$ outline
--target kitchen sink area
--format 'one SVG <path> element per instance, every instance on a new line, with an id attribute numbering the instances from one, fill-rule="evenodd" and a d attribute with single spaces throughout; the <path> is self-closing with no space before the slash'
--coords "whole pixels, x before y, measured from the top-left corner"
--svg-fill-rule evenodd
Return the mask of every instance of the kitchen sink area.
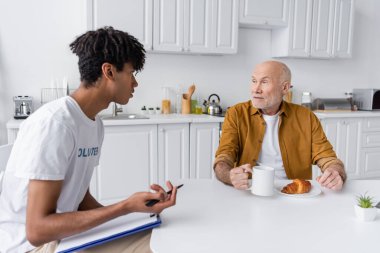
<path id="1" fill-rule="evenodd" d="M 104 120 L 129 120 L 144 119 L 148 119 L 150 118 L 146 116 L 141 114 L 117 114 L 116 116 L 110 115 L 105 115 L 101 117 Z"/>

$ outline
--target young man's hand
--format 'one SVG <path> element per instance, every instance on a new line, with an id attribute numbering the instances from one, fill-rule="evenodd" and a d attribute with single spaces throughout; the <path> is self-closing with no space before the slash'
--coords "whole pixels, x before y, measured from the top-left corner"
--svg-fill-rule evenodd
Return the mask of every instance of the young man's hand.
<path id="1" fill-rule="evenodd" d="M 130 196 L 127 200 L 123 201 L 125 209 L 127 213 L 135 212 L 160 213 L 165 209 L 172 206 L 176 205 L 176 200 L 177 188 L 172 185 L 170 181 L 167 181 L 166 184 L 169 190 L 172 190 L 171 194 L 167 194 L 165 190 L 159 185 L 155 184 L 151 185 L 151 189 L 156 192 L 152 193 L 153 192 L 138 192 Z M 156 199 L 160 201 L 151 207 L 146 206 L 147 202 L 152 199 Z"/>

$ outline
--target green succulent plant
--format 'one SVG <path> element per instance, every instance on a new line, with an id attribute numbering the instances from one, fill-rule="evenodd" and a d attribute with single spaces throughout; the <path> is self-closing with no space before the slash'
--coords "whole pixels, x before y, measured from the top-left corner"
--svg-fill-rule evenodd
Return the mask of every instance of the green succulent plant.
<path id="1" fill-rule="evenodd" d="M 373 202 L 373 197 L 367 195 L 367 193 L 363 194 L 365 195 L 361 195 L 357 196 L 358 207 L 359 206 L 363 208 L 373 208 L 374 203 Z"/>

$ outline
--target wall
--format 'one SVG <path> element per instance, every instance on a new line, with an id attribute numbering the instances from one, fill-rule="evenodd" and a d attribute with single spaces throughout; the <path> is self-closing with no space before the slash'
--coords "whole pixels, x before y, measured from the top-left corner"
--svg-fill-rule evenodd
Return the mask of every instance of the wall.
<path id="1" fill-rule="evenodd" d="M 0 144 L 6 143 L 6 122 L 12 117 L 13 109 L 12 95 L 32 95 L 37 108 L 39 105 L 41 88 L 50 87 L 50 79 L 67 77 L 71 87 L 76 88 L 79 83 L 79 75 L 76 64 L 77 59 L 70 51 L 68 45 L 74 38 L 86 30 L 86 0 L 51 1 L 47 0 L 23 1 L 18 0 L 12 1 L 0 0 Z M 252 67 L 256 64 L 271 57 L 271 34 L 269 30 L 249 29 L 239 29 L 239 49 L 237 55 L 220 56 L 148 54 L 145 68 L 138 76 L 139 85 L 131 102 L 123 108 L 126 112 L 138 112 L 142 105 L 151 106 L 160 105 L 162 85 L 168 85 L 185 89 L 194 82 L 197 86 L 196 95 L 206 99 L 211 92 L 220 95 L 224 107 L 249 99 L 249 86 Z M 314 97 L 344 97 L 344 92 L 356 87 L 369 87 L 380 88 L 380 74 L 378 70 L 380 63 L 380 18 L 378 14 L 380 10 L 380 1 L 372 0 L 356 0 L 353 59 L 340 60 L 280 59 L 292 69 L 295 89 L 295 102 L 300 103 L 301 91 L 311 91 Z"/>

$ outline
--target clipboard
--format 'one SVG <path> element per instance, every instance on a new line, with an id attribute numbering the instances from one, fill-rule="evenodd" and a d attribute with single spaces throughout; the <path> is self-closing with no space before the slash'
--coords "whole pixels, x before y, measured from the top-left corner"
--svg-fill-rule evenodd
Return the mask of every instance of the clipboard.
<path id="1" fill-rule="evenodd" d="M 124 237 L 152 228 L 157 227 L 161 224 L 161 218 L 157 215 L 150 217 L 150 215 L 145 213 L 132 213 L 127 215 L 119 217 L 105 223 L 87 231 L 62 239 L 59 244 L 55 252 L 58 253 L 65 253 L 74 252 L 90 248 L 99 245 Z"/>

